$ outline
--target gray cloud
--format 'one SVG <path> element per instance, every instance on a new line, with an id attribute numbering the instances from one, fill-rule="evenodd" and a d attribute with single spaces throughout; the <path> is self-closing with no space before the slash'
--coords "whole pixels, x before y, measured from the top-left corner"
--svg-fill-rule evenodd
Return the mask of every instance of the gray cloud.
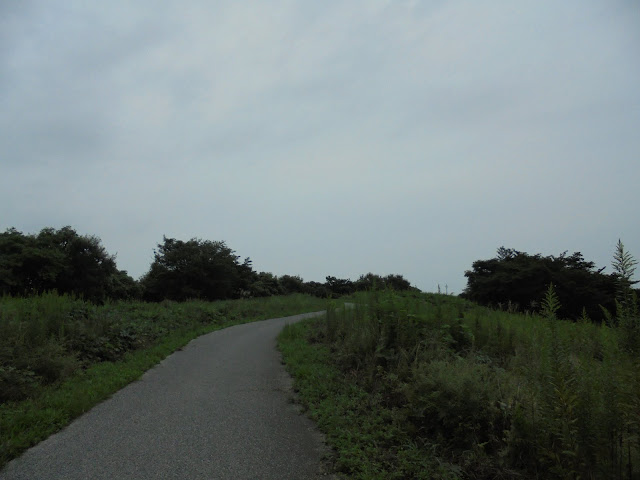
<path id="1" fill-rule="evenodd" d="M 367 271 L 404 274 L 422 289 L 433 290 L 439 283 L 459 292 L 473 260 L 492 257 L 500 245 L 547 254 L 578 250 L 601 266 L 608 265 L 618 236 L 640 257 L 640 229 L 633 220 L 638 201 L 640 104 L 639 79 L 640 10 L 634 2 L 598 0 L 520 4 L 455 0 L 425 3 L 405 1 L 300 3 L 285 0 L 276 2 L 157 3 L 11 2 L 0 6 L 0 228 L 11 226 L 27 231 L 70 224 L 82 232 L 99 235 L 109 251 L 117 252 L 119 266 L 138 276 L 148 268 L 153 248 L 163 235 L 226 240 L 240 255 L 252 257 L 257 268 L 322 281 L 327 274 L 354 277 Z"/>

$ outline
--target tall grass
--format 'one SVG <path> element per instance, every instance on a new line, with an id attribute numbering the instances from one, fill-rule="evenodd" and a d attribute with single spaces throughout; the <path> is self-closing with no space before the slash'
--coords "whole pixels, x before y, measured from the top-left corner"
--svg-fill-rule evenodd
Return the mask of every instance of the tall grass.
<path id="1" fill-rule="evenodd" d="M 624 479 L 640 478 L 640 362 L 636 353 L 628 348 L 622 327 L 558 320 L 555 315 L 559 305 L 552 288 L 544 300 L 544 315 L 518 314 L 490 310 L 449 296 L 428 294 L 403 296 L 390 292 L 374 292 L 358 299 L 356 308 L 331 311 L 312 338 L 327 345 L 334 363 L 352 383 L 370 394 L 371 410 L 389 413 L 393 423 L 402 427 L 405 437 L 397 435 L 423 452 L 424 456 L 457 465 L 460 475 L 470 478 L 601 478 Z M 402 450 L 402 445 L 390 445 L 387 454 Z M 347 472 L 359 478 L 357 467 Z"/>
<path id="2" fill-rule="evenodd" d="M 196 336 L 234 324 L 319 310 L 326 306 L 323 300 L 305 295 L 213 302 L 192 301 L 151 304 L 139 302 L 119 302 L 96 306 L 70 296 L 48 293 L 36 297 L 26 298 L 0 298 L 0 466 L 27 448 L 65 425 L 76 417 L 123 386 L 139 377 L 144 371 Z"/>
<path id="3" fill-rule="evenodd" d="M 192 301 L 183 303 L 167 302 L 152 304 L 137 302 L 117 302 L 98 307 L 71 296 L 47 293 L 39 296 L 28 298 L 12 298 L 6 296 L 0 299 L 0 403 L 24 399 L 43 385 L 49 385 L 97 362 L 118 360 L 127 352 L 152 345 L 158 338 L 177 330 L 189 330 L 205 325 L 215 325 L 248 319 L 255 319 L 323 308 L 324 302 L 309 296 L 299 295 L 215 302 Z"/>

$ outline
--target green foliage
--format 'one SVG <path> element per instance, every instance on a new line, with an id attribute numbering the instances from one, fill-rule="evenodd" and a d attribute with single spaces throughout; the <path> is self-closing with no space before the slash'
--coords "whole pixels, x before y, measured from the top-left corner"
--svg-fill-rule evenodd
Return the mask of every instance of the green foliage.
<path id="1" fill-rule="evenodd" d="M 541 315 L 546 318 L 553 320 L 557 319 L 556 313 L 560 308 L 560 303 L 554 289 L 553 283 L 550 283 L 548 287 L 544 297 L 542 301 Z"/>
<path id="2" fill-rule="evenodd" d="M 607 311 L 608 322 L 618 324 L 621 338 L 620 341 L 624 349 L 632 353 L 640 354 L 640 313 L 638 305 L 638 300 L 636 292 L 632 289 L 632 285 L 638 282 L 632 280 L 637 262 L 630 253 L 625 250 L 623 243 L 619 240 L 617 244 L 613 262 L 614 273 L 616 280 L 616 314 L 614 319 Z"/>
<path id="3" fill-rule="evenodd" d="M 284 275 L 279 278 L 279 283 L 280 287 L 285 294 L 298 293 L 307 293 L 303 279 L 299 276 Z"/>
<path id="4" fill-rule="evenodd" d="M 243 264 L 239 263 L 239 257 L 224 242 L 203 240 L 194 238 L 186 242 L 171 238 L 163 237 L 163 243 L 158 244 L 150 270 L 141 280 L 145 299 L 152 301 L 170 300 L 179 301 L 190 299 L 216 300 L 240 297 L 242 288 L 246 286 L 253 273 L 250 267 L 250 260 L 246 259 Z"/>
<path id="5" fill-rule="evenodd" d="M 216 325 L 224 321 L 240 319 L 241 314 L 256 317 L 267 315 L 271 312 L 281 313 L 284 309 L 308 309 L 310 304 L 320 308 L 323 301 L 302 295 L 291 295 L 282 307 L 278 307 L 278 298 L 209 303 L 203 302 L 148 304 L 133 302 L 109 303 L 99 307 L 71 296 L 48 293 L 30 298 L 3 297 L 0 301 L 0 402 L 20 400 L 29 396 L 41 386 L 52 384 L 96 362 L 120 360 L 128 352 L 149 346 L 169 332 L 187 328 L 192 329 L 200 325 Z"/>
<path id="6" fill-rule="evenodd" d="M 349 280 L 339 281 L 328 276 L 328 283 L 308 282 L 297 276 L 284 275 L 280 277 L 268 272 L 254 272 L 251 261 L 248 257 L 241 264 L 238 255 L 223 242 L 193 239 L 186 242 L 164 237 L 163 243 L 158 245 L 149 271 L 141 280 L 144 300 L 161 301 L 165 299 L 180 301 L 191 299 L 216 300 L 225 299 L 274 296 L 293 293 L 307 293 L 322 298 L 332 295 L 351 293 L 351 288 L 338 287 L 338 284 L 353 285 Z"/>
<path id="7" fill-rule="evenodd" d="M 0 235 L 0 294 L 28 296 L 55 290 L 62 294 L 75 294 L 98 304 L 108 299 L 135 298 L 138 293 L 136 282 L 123 271 L 117 270 L 114 256 L 108 254 L 97 237 L 80 235 L 69 226 L 57 230 L 50 228 L 44 228 L 36 235 L 25 235 L 12 228 Z"/>
<path id="8" fill-rule="evenodd" d="M 326 284 L 318 282 L 313 281 L 309 281 L 304 284 L 305 288 L 305 292 L 315 296 L 319 298 L 327 298 L 331 296 L 331 294 L 326 285 Z"/>
<path id="9" fill-rule="evenodd" d="M 326 276 L 326 287 L 333 297 L 337 297 L 349 295 L 356 291 L 355 285 L 353 283 L 350 279 L 341 279 L 331 276 Z"/>
<path id="10" fill-rule="evenodd" d="M 394 480 L 413 479 L 428 480 L 433 478 L 452 479 L 458 478 L 455 467 L 448 462 L 429 455 L 430 447 L 414 442 L 398 421 L 396 413 L 386 407 L 384 397 L 371 393 L 357 383 L 357 377 L 352 371 L 346 375 L 334 360 L 330 346 L 310 341 L 318 338 L 318 332 L 309 321 L 285 327 L 277 342 L 288 368 L 294 378 L 294 384 L 309 415 L 327 435 L 328 443 L 335 449 L 334 469 L 354 479 L 365 480 Z"/>
<path id="11" fill-rule="evenodd" d="M 554 285 L 549 284 L 539 300 L 545 317 L 490 310 L 447 295 L 403 294 L 375 291 L 366 295 L 356 295 L 353 308 L 331 309 L 325 319 L 311 321 L 297 335 L 295 349 L 295 363 L 306 363 L 303 351 L 328 352 L 314 358 L 304 383 L 298 384 L 303 401 L 337 450 L 339 470 L 355 478 L 395 478 L 391 472 L 404 471 L 397 478 L 422 478 L 404 462 L 408 455 L 428 472 L 427 478 L 448 478 L 452 475 L 477 479 L 510 478 L 609 478 L 632 479 L 640 477 L 640 361 L 625 345 L 620 329 L 585 320 L 576 323 L 557 319 L 562 307 Z M 327 394 L 308 395 L 306 391 L 320 388 L 311 368 L 332 368 L 332 376 L 322 379 L 322 388 Z M 336 412 L 351 421 L 341 423 L 332 415 Z M 344 400 L 349 395 L 367 400 Z M 436 471 L 434 465 L 447 466 Z"/>
<path id="12" fill-rule="evenodd" d="M 354 283 L 354 287 L 355 291 L 383 290 L 388 289 L 399 291 L 412 290 L 416 290 L 411 285 L 409 281 L 405 279 L 402 275 L 395 274 L 391 274 L 384 277 L 374 274 L 372 272 L 360 276 Z"/>
<path id="13" fill-rule="evenodd" d="M 29 296 L 55 291 L 61 294 L 73 294 L 98 304 L 111 300 L 130 300 L 142 298 L 148 301 L 160 302 L 164 300 L 183 301 L 190 299 L 214 300 L 270 296 L 294 293 L 306 293 L 322 298 L 337 297 L 375 288 L 406 290 L 414 288 L 400 275 L 388 275 L 384 277 L 370 273 L 355 281 L 328 276 L 325 283 L 305 282 L 298 276 L 284 275 L 280 277 L 268 272 L 254 272 L 250 258 L 246 258 L 241 263 L 236 253 L 223 242 L 197 239 L 185 241 L 164 237 L 154 252 L 154 259 L 148 271 L 139 282 L 130 277 L 126 271 L 117 269 L 114 256 L 108 254 L 96 236 L 80 236 L 70 226 L 59 229 L 44 228 L 36 235 L 25 235 L 13 228 L 0 235 L 0 295 Z"/>
<path id="14" fill-rule="evenodd" d="M 356 292 L 376 290 L 415 291 L 419 290 L 411 286 L 410 282 L 401 275 L 393 274 L 382 276 L 369 272 L 369 273 L 362 275 L 355 281 L 348 279 L 342 279 L 331 276 L 326 277 L 325 289 L 329 296 L 336 298 L 343 296 L 350 295 Z"/>
<path id="15" fill-rule="evenodd" d="M 267 272 L 259 272 L 256 276 L 249 288 L 250 295 L 256 297 L 265 297 L 275 295 L 280 295 L 284 293 L 284 290 L 281 285 L 279 278 L 271 273 Z"/>
<path id="16" fill-rule="evenodd" d="M 142 289 L 139 283 L 132 278 L 125 270 L 119 270 L 110 277 L 108 287 L 108 297 L 112 300 L 136 300 L 142 298 Z"/>
<path id="17" fill-rule="evenodd" d="M 520 311 L 536 311 L 539 299 L 544 296 L 547 285 L 554 283 L 556 293 L 562 305 L 557 314 L 561 318 L 578 319 L 585 308 L 589 317 L 595 320 L 603 320 L 601 305 L 609 310 L 613 310 L 616 287 L 616 276 L 601 273 L 603 269 L 595 270 L 595 264 L 584 260 L 581 253 L 576 252 L 569 256 L 565 252 L 558 256 L 529 255 L 523 252 L 500 247 L 494 259 L 474 261 L 472 270 L 465 272 L 467 286 L 462 296 L 481 304 L 494 307 L 507 304 L 516 305 Z"/>
<path id="18" fill-rule="evenodd" d="M 167 301 L 161 303 L 119 302 L 97 306 L 67 295 L 61 296 L 51 293 L 29 298 L 0 297 L 0 466 L 40 440 L 63 427 L 76 417 L 141 375 L 144 371 L 193 338 L 207 332 L 239 323 L 321 310 L 325 301 L 306 295 L 213 302 L 192 301 L 180 303 Z"/>
<path id="19" fill-rule="evenodd" d="M 407 417 L 413 431 L 447 449 L 469 451 L 480 445 L 487 446 L 499 440 L 493 437 L 496 433 L 496 427 L 503 426 L 503 414 L 500 408 L 500 375 L 495 372 L 489 364 L 459 357 L 414 363 L 410 383 L 405 385 L 404 392 L 409 411 Z"/>
<path id="20" fill-rule="evenodd" d="M 631 281 L 636 268 L 635 267 L 638 263 L 629 252 L 624 249 L 624 245 L 619 238 L 614 255 L 613 268 L 618 280 L 618 287 L 617 294 L 624 299 L 631 291 L 631 285 L 637 283 L 636 281 Z"/>

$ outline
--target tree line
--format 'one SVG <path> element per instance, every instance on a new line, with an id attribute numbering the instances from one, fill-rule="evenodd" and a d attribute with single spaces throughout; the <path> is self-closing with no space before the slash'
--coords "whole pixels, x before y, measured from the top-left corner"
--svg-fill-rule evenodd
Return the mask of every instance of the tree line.
<path id="1" fill-rule="evenodd" d="M 62 294 L 75 294 L 95 302 L 101 302 L 108 298 L 118 299 L 129 298 L 138 295 L 138 285 L 126 272 L 117 268 L 114 256 L 107 252 L 98 237 L 79 234 L 69 226 L 60 229 L 44 228 L 38 234 L 26 235 L 11 227 L 0 235 L 0 295 L 27 296 L 55 290 Z"/>
<path id="2" fill-rule="evenodd" d="M 102 303 L 108 300 L 183 301 L 189 299 L 215 300 L 303 293 L 321 297 L 337 297 L 375 288 L 399 290 L 417 290 L 401 275 L 363 274 L 356 280 L 327 276 L 325 282 L 305 281 L 298 275 L 277 276 L 271 273 L 254 271 L 250 257 L 242 258 L 224 242 L 193 238 L 187 241 L 164 237 L 154 250 L 154 257 L 149 269 L 139 280 L 135 280 L 125 271 L 117 268 L 115 256 L 108 253 L 97 236 L 79 234 L 72 228 L 67 226 L 59 229 L 43 228 L 38 234 L 24 234 L 13 227 L 0 234 L 0 295 L 27 296 L 54 290 L 61 294 L 73 294 L 95 303 Z M 639 291 L 629 288 L 637 282 L 631 280 L 635 263 L 619 241 L 614 260 L 613 273 L 607 274 L 577 251 L 570 255 L 564 252 L 557 256 L 532 255 L 510 248 L 500 247 L 495 258 L 474 261 L 471 270 L 466 271 L 467 285 L 461 296 L 482 305 L 519 311 L 538 312 L 547 287 L 552 283 L 562 305 L 558 315 L 563 318 L 574 319 L 581 317 L 601 321 L 629 303 L 636 304 Z M 635 299 L 620 297 L 622 290 L 634 292 Z"/>
<path id="3" fill-rule="evenodd" d="M 466 271 L 467 285 L 461 296 L 480 304 L 497 308 L 506 308 L 516 311 L 526 311 L 537 312 L 540 308 L 540 301 L 545 295 L 547 289 L 551 283 L 562 305 L 557 313 L 560 318 L 575 319 L 581 318 L 602 321 L 609 319 L 627 303 L 636 303 L 639 291 L 632 288 L 638 282 L 632 280 L 636 262 L 619 240 L 614 256 L 613 273 L 604 273 L 605 268 L 596 268 L 594 261 L 586 261 L 580 251 L 569 255 L 565 252 L 557 256 L 531 255 L 511 248 L 499 247 L 496 257 L 486 260 L 478 260 L 473 262 L 471 270 Z"/>
<path id="4" fill-rule="evenodd" d="M 261 297 L 297 293 L 305 293 L 320 297 L 336 297 L 375 287 L 402 290 L 416 289 L 401 275 L 382 276 L 370 273 L 361 276 L 355 281 L 328 276 L 324 283 L 304 280 L 296 275 L 277 276 L 271 273 L 254 271 L 250 257 L 242 259 L 223 241 L 213 241 L 194 238 L 186 241 L 166 237 L 155 247 L 153 260 L 148 271 L 138 280 L 133 279 L 126 271 L 117 269 L 115 256 L 108 253 L 97 236 L 79 234 L 72 228 L 68 226 L 59 229 L 45 228 L 36 234 L 24 234 L 13 227 L 0 234 L 0 295 L 28 296 L 50 291 L 78 296 L 95 303 L 102 303 L 108 300 L 121 300 L 138 299 L 156 302 L 166 300 L 183 301 L 189 299 L 216 300 L 249 297 Z"/>

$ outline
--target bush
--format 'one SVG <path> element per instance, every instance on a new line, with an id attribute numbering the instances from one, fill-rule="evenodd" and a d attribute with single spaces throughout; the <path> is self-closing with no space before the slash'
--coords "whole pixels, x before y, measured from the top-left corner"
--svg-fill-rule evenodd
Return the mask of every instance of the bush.
<path id="1" fill-rule="evenodd" d="M 406 384 L 405 391 L 409 412 L 408 418 L 421 437 L 430 438 L 438 444 L 457 451 L 472 450 L 480 445 L 487 445 L 496 450 L 501 443 L 501 432 L 509 425 L 505 410 L 499 407 L 503 403 L 505 393 L 499 388 L 501 375 L 488 365 L 477 363 L 472 359 L 458 358 L 451 360 L 438 360 L 427 363 L 416 363 L 411 380 Z"/>
<path id="2" fill-rule="evenodd" d="M 50 228 L 44 228 L 36 235 L 26 235 L 12 228 L 0 235 L 0 294 L 27 296 L 55 290 L 61 294 L 73 294 L 99 304 L 110 298 L 123 298 L 136 296 L 136 282 L 123 271 L 117 270 L 114 256 L 107 253 L 98 237 L 78 234 L 75 230 L 68 226 L 57 230 Z"/>
<path id="3" fill-rule="evenodd" d="M 483 305 L 494 307 L 501 305 L 517 305 L 521 311 L 538 311 L 539 301 L 544 295 L 547 285 L 554 284 L 562 305 L 558 315 L 562 318 L 578 319 L 585 308 L 590 319 L 604 321 L 601 306 L 613 311 L 617 281 L 615 276 L 603 274 L 601 269 L 596 271 L 595 264 L 584 260 L 581 253 L 577 252 L 569 256 L 564 253 L 558 256 L 529 255 L 526 253 L 500 247 L 496 258 L 488 260 L 478 260 L 473 263 L 472 270 L 466 271 L 467 285 L 463 293 L 463 297 Z"/>
<path id="4" fill-rule="evenodd" d="M 331 310 L 326 318 L 322 335 L 317 330 L 313 338 L 328 343 L 333 363 L 351 383 L 366 391 L 379 417 L 389 419 L 425 454 L 438 456 L 442 462 L 457 463 L 461 476 L 472 478 L 638 478 L 640 461 L 640 364 L 624 337 L 625 325 L 613 327 L 586 322 L 563 321 L 556 317 L 562 306 L 552 286 L 548 286 L 545 297 L 539 300 L 546 317 L 494 311 L 443 295 L 400 296 L 390 292 L 377 292 L 357 297 L 355 308 Z M 387 447 L 387 456 L 405 447 L 391 443 Z"/>

